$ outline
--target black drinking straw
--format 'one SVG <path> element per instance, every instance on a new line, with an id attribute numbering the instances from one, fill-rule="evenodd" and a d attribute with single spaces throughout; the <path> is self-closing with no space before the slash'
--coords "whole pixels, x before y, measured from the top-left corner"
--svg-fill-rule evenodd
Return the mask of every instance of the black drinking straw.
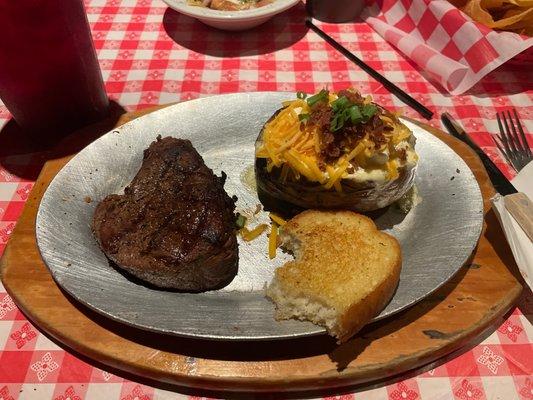
<path id="1" fill-rule="evenodd" d="M 313 23 L 310 18 L 306 18 L 306 26 L 310 28 L 329 44 L 358 66 L 377 81 L 383 85 L 383 86 L 404 103 L 409 106 L 420 114 L 425 118 L 429 120 L 433 117 L 433 112 L 420 103 L 397 86 L 391 82 L 352 53 L 315 25 Z"/>

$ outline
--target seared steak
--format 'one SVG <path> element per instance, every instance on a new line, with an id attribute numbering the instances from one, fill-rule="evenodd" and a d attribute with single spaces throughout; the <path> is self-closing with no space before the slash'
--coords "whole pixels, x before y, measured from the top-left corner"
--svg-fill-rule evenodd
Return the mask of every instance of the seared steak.
<path id="1" fill-rule="evenodd" d="M 234 202 L 223 189 L 224 179 L 217 177 L 204 163 L 190 141 L 168 137 L 162 139 L 158 137 L 144 152 L 143 162 L 139 171 L 122 195 L 113 194 L 106 197 L 96 208 L 93 221 L 93 231 L 103 251 L 118 267 L 143 280 L 159 287 L 172 288 L 188 291 L 202 291 L 216 288 L 229 282 L 237 273 L 238 251 L 235 228 Z"/>

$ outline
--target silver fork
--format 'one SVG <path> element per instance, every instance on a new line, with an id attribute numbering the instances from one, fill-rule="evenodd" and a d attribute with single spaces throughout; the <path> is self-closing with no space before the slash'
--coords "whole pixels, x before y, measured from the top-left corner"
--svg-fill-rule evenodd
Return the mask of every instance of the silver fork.
<path id="1" fill-rule="evenodd" d="M 533 160 L 533 155 L 528 143 L 522 126 L 515 108 L 513 110 L 514 120 L 509 110 L 507 110 L 507 118 L 505 112 L 497 113 L 496 115 L 500 133 L 492 136 L 492 138 L 498 148 L 503 155 L 516 172 L 520 171 L 523 167 Z M 494 136 L 498 139 L 497 141 Z"/>

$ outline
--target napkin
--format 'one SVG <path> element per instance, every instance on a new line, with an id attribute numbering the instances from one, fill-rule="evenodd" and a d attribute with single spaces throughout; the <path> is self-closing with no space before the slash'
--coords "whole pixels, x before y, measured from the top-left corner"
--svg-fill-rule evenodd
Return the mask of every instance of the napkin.
<path id="1" fill-rule="evenodd" d="M 514 257 L 522 276 L 531 289 L 533 289 L 533 244 L 526 234 L 510 213 L 506 209 L 504 203 L 503 196 L 497 195 L 491 199 L 494 210 L 501 224 L 512 251 Z M 524 193 L 531 199 L 533 199 L 533 160 L 521 170 L 515 178 L 511 181 L 517 190 Z"/>
<path id="2" fill-rule="evenodd" d="M 446 0 L 376 0 L 363 10 L 362 18 L 379 34 L 425 71 L 428 78 L 439 83 L 445 90 L 454 95 L 464 93 L 490 72 L 502 64 L 528 49 L 533 50 L 533 38 L 529 38 L 510 32 L 498 32 L 472 20 Z M 533 54 L 532 50 L 519 56 L 525 58 L 524 65 Z"/>

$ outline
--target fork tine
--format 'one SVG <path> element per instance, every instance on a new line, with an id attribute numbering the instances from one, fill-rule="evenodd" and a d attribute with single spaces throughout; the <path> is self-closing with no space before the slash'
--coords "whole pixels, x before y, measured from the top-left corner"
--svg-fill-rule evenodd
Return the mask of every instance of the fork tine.
<path id="1" fill-rule="evenodd" d="M 503 145 L 503 140 L 501 136 L 502 135 L 496 134 L 492 135 L 491 136 L 491 137 L 495 144 L 498 145 L 502 144 L 504 148 L 504 149 L 502 152 L 504 153 L 505 157 L 509 159 L 508 148 L 507 146 Z M 498 141 L 494 138 L 495 136 L 498 140 Z M 498 142 L 499 140 L 499 144 Z"/>
<path id="2" fill-rule="evenodd" d="M 525 148 L 525 151 L 529 157 L 532 157 L 533 155 L 530 148 L 527 140 L 522 126 L 516 110 L 517 109 L 513 108 L 513 112 L 514 114 L 517 127 L 520 133 L 520 136 L 522 140 L 523 144 Z"/>
<path id="3" fill-rule="evenodd" d="M 520 138 L 515 127 L 515 122 L 513 119 L 509 110 L 507 110 L 507 114 L 510 127 L 511 127 L 511 131 L 510 133 L 515 146 L 519 152 L 525 152 L 526 150 L 524 146 L 521 142 Z"/>
<path id="4" fill-rule="evenodd" d="M 496 114 L 500 135 L 495 135 L 498 139 L 493 138 L 496 145 L 511 166 L 518 172 L 533 159 L 533 156 L 526 137 L 516 111 L 516 109 L 512 109 L 515 116 L 514 120 L 509 109 L 507 112 L 507 117 L 504 111 Z"/>
<path id="5" fill-rule="evenodd" d="M 513 140 L 509 126 L 504 112 L 501 112 L 501 118 L 503 119 L 504 127 L 505 125 L 505 130 L 501 131 L 501 136 L 505 138 L 505 142 L 510 150 L 510 152 L 514 152 L 518 151 Z"/>
<path id="6" fill-rule="evenodd" d="M 494 136 L 498 137 L 500 140 L 501 142 L 501 138 L 497 135 L 491 135 L 490 134 L 491 138 L 497 147 L 498 149 L 504 157 L 508 164 L 512 166 L 512 168 L 516 170 L 515 166 L 513 165 L 512 161 L 507 153 L 502 147 L 498 141 Z"/>
<path id="7" fill-rule="evenodd" d="M 494 136 L 496 136 L 500 142 L 503 142 L 503 139 L 500 134 L 494 134 Z"/>
<path id="8" fill-rule="evenodd" d="M 503 146 L 509 153 L 511 152 L 511 148 L 508 142 L 505 131 L 502 124 L 500 116 L 500 113 L 496 113 L 497 121 L 500 133 L 498 137 L 501 142 Z"/>
<path id="9" fill-rule="evenodd" d="M 500 133 L 499 139 L 502 146 L 507 160 L 514 170 L 518 172 L 521 168 L 521 163 L 518 154 L 519 154 L 514 143 L 513 137 L 511 135 L 507 120 L 504 112 L 500 112 L 502 113 L 497 113 L 497 117 Z M 503 119 L 503 125 L 502 124 L 501 119 Z"/>

